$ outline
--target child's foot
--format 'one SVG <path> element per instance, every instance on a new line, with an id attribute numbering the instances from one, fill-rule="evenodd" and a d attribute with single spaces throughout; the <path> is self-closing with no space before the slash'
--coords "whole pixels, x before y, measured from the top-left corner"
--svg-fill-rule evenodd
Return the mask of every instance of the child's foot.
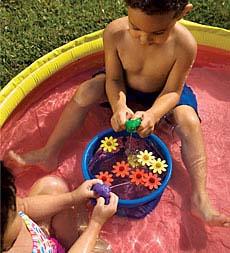
<path id="1" fill-rule="evenodd" d="M 36 166 L 40 167 L 42 169 L 50 172 L 55 170 L 57 167 L 58 163 L 57 156 L 51 155 L 50 155 L 43 149 L 39 149 L 27 153 L 25 154 L 20 155 L 11 150 L 10 152 L 9 150 L 9 158 L 15 162 L 21 167 Z"/>
<path id="2" fill-rule="evenodd" d="M 98 238 L 96 242 L 95 246 L 92 252 L 93 253 L 113 253 L 113 251 L 111 245 L 102 239 L 100 238 Z"/>
<path id="3" fill-rule="evenodd" d="M 199 218 L 209 225 L 211 226 L 215 226 L 230 227 L 230 217 L 228 217 L 223 214 L 218 213 L 215 209 L 211 206 L 210 201 L 206 193 L 204 196 L 200 197 L 196 195 L 193 196 L 191 200 L 191 211 L 193 215 Z"/>

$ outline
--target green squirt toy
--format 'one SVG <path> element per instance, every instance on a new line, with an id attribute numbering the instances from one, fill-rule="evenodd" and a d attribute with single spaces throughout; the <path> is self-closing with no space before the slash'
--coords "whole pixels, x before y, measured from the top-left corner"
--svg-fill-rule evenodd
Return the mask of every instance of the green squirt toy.
<path id="1" fill-rule="evenodd" d="M 141 125 L 141 120 L 142 122 L 141 118 L 137 118 L 135 119 L 131 119 L 126 121 L 125 125 L 126 129 L 127 132 L 132 133 L 136 132 L 137 128 Z"/>

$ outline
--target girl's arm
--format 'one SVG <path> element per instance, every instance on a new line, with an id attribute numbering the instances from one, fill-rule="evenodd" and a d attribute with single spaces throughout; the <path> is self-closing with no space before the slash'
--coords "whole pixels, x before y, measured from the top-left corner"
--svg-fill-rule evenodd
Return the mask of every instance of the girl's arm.
<path id="1" fill-rule="evenodd" d="M 73 199 L 72 192 L 67 192 L 69 193 L 65 193 L 57 195 L 39 195 L 23 198 L 17 198 L 17 210 L 22 211 L 27 214 L 30 218 L 36 221 L 46 218 L 49 216 L 52 216 L 61 211 L 65 209 L 67 209 L 77 203 L 77 199 Z"/>
<path id="2" fill-rule="evenodd" d="M 91 220 L 87 228 L 86 229 L 73 245 L 69 251 L 67 252 L 70 253 L 88 253 L 92 252 L 99 234 L 102 227 L 101 225 Z"/>
<path id="3" fill-rule="evenodd" d="M 94 208 L 91 219 L 87 228 L 73 245 L 68 252 L 69 253 L 91 253 L 96 243 L 97 238 L 103 225 L 116 211 L 117 210 L 118 198 L 114 193 L 110 193 L 110 201 L 109 205 L 105 205 L 105 200 L 101 197 L 97 199 L 97 204 Z"/>
<path id="4" fill-rule="evenodd" d="M 95 179 L 91 180 L 88 180 L 83 183 L 75 190 L 71 192 L 64 193 L 55 195 L 37 195 L 20 199 L 22 198 L 17 198 L 17 210 L 25 212 L 32 220 L 38 221 L 48 217 L 56 214 L 61 211 L 69 208 L 77 204 L 90 198 L 96 197 L 94 192 L 91 189 L 93 185 L 97 183 L 101 183 L 101 180 Z"/>

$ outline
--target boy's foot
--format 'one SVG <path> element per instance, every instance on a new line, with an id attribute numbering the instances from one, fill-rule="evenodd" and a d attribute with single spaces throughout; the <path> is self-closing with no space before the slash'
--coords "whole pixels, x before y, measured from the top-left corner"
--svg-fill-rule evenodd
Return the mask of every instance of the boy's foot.
<path id="1" fill-rule="evenodd" d="M 57 167 L 58 163 L 57 156 L 51 155 L 50 155 L 43 149 L 39 149 L 27 153 L 25 154 L 20 155 L 11 150 L 9 152 L 9 158 L 18 164 L 20 167 L 37 166 L 46 171 L 50 171 L 48 172 L 54 171 Z"/>
<path id="2" fill-rule="evenodd" d="M 202 195 L 202 198 L 196 195 L 193 196 L 191 200 L 191 213 L 195 216 L 199 218 L 209 225 L 212 226 L 230 227 L 230 217 L 228 217 L 223 214 L 221 214 L 214 209 L 211 205 L 210 201 L 207 195 L 205 193 L 203 197 Z"/>

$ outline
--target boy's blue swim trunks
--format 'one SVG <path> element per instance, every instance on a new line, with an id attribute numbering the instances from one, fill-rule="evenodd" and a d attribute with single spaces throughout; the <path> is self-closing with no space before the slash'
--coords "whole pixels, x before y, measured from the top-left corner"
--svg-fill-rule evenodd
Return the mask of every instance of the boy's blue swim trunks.
<path id="1" fill-rule="evenodd" d="M 151 107 L 158 96 L 159 96 L 160 92 L 147 93 L 138 91 L 133 89 L 129 87 L 126 87 L 127 99 L 127 101 L 135 101 L 140 104 L 147 107 Z M 197 101 L 196 97 L 191 88 L 185 84 L 184 85 L 180 99 L 176 106 L 185 105 L 191 106 L 196 112 L 198 115 L 198 110 Z"/>
<path id="2" fill-rule="evenodd" d="M 161 91 L 157 92 L 148 93 L 139 91 L 131 88 L 128 86 L 126 86 L 126 89 L 127 103 L 132 102 L 130 101 L 135 102 L 149 108 L 150 107 L 151 107 L 156 99 L 159 95 Z M 196 96 L 190 87 L 185 84 L 184 85 L 180 99 L 176 106 L 185 105 L 192 107 L 196 112 L 200 120 L 200 118 L 198 112 L 198 108 Z M 99 74 L 105 74 L 105 68 L 102 68 L 93 75 L 93 77 Z"/>

